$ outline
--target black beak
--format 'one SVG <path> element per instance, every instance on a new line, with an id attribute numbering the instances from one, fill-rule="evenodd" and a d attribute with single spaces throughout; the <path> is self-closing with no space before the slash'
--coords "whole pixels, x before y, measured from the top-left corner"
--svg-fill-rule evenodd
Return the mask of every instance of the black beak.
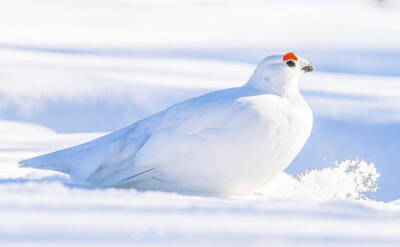
<path id="1" fill-rule="evenodd" d="M 302 70 L 304 70 L 306 72 L 310 72 L 314 71 L 314 67 L 310 64 L 311 65 L 308 65 L 302 68 Z"/>

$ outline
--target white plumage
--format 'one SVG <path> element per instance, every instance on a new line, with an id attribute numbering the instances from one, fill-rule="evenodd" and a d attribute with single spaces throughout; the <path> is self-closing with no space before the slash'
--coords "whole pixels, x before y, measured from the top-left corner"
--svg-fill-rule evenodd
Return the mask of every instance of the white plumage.
<path id="1" fill-rule="evenodd" d="M 300 75 L 314 69 L 307 61 L 291 53 L 267 57 L 260 63 L 247 83 L 241 87 L 217 91 L 184 101 L 156 114 L 141 120 L 125 128 L 87 143 L 20 162 L 25 166 L 59 171 L 70 174 L 72 178 L 102 187 L 133 187 L 137 189 L 192 192 L 222 194 L 248 194 L 267 183 L 273 176 L 287 167 L 302 149 L 311 132 L 312 126 L 312 113 L 308 105 L 298 90 L 298 79 Z"/>

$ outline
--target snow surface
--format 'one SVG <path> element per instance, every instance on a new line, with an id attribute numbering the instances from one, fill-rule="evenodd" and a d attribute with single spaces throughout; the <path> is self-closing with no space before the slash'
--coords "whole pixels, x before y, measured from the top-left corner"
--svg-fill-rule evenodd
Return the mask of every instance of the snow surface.
<path id="1" fill-rule="evenodd" d="M 398 246 L 400 242 L 400 182 L 398 178 L 400 158 L 400 35 L 400 6 L 398 1 L 349 0 L 321 1 L 184 1 L 150 1 L 128 0 L 106 1 L 2 0 L 0 13 L 0 246 L 7 246 L 117 246 L 207 246 L 214 245 L 237 246 L 329 246 Z M 257 195 L 246 198 L 218 198 L 129 190 L 97 190 L 85 185 L 75 185 L 65 176 L 58 173 L 18 168 L 19 160 L 81 143 L 117 129 L 184 99 L 217 89 L 240 85 L 246 81 L 257 63 L 270 53 L 294 51 L 314 64 L 318 72 L 307 75 L 302 79 L 301 90 L 313 109 L 315 120 L 312 136 L 300 155 L 290 167 Z"/>

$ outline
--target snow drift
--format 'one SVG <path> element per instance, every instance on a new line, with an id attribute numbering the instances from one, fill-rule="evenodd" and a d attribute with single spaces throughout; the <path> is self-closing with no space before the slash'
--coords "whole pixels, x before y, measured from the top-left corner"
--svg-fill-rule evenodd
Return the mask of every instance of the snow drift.
<path id="1" fill-rule="evenodd" d="M 374 163 L 368 163 L 361 159 L 347 160 L 341 162 L 337 162 L 331 166 L 323 169 L 313 169 L 297 175 L 293 177 L 283 172 L 267 186 L 261 192 L 266 198 L 288 200 L 303 200 L 326 201 L 335 200 L 358 199 L 374 199 L 374 194 L 378 189 L 378 179 L 381 175 L 377 172 Z"/>

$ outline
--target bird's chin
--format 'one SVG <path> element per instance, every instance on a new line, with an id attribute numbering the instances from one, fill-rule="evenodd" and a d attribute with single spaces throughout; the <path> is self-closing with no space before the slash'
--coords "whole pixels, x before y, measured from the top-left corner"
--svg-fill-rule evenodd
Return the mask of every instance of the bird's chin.
<path id="1" fill-rule="evenodd" d="M 303 66 L 302 71 L 305 73 L 314 71 L 314 67 L 312 65 L 308 65 L 304 67 Z"/>

